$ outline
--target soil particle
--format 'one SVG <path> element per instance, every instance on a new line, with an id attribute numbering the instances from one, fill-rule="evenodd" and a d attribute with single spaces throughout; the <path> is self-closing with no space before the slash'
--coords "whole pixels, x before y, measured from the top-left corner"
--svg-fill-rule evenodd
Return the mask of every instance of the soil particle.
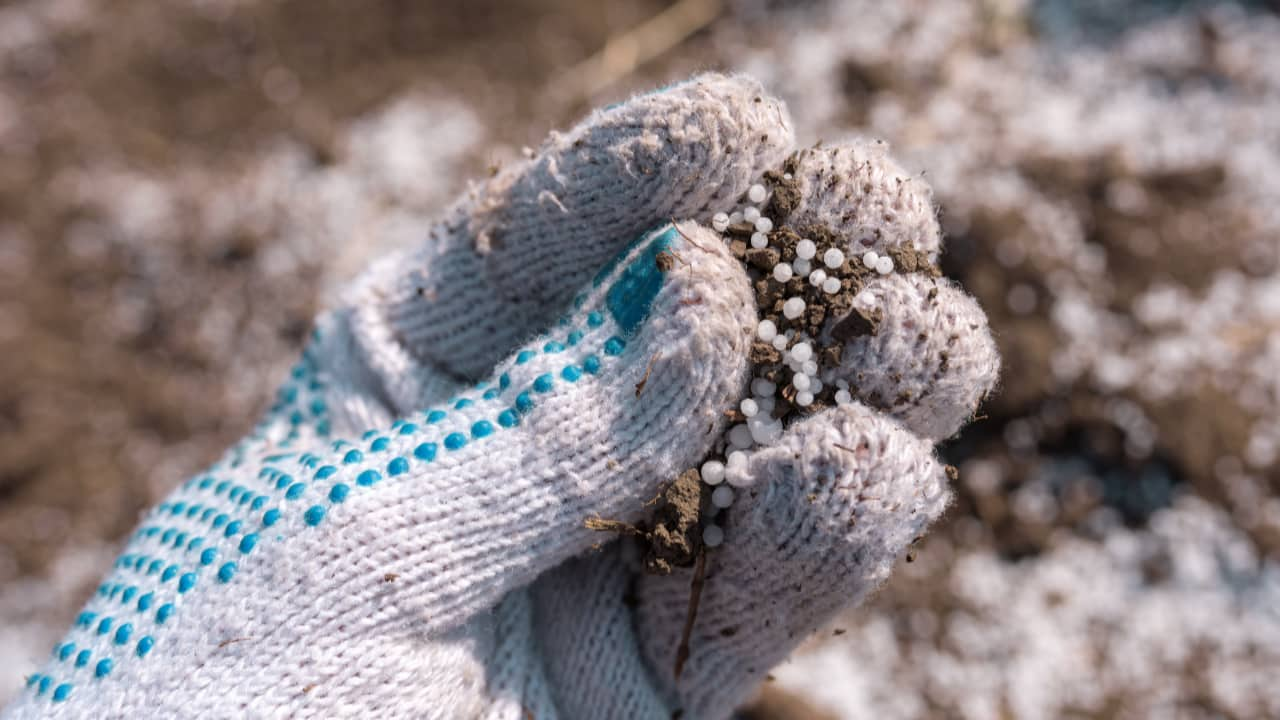
<path id="1" fill-rule="evenodd" d="M 781 256 L 778 250 L 770 247 L 758 249 L 751 249 L 746 252 L 746 259 L 749 264 L 757 269 L 767 272 L 771 271 L 773 267 L 777 265 Z"/>
<path id="2" fill-rule="evenodd" d="M 789 262 L 794 260 L 796 256 L 795 251 L 796 245 L 802 237 L 794 228 L 775 224 L 775 229 L 769 233 L 769 237 L 770 245 L 779 249 L 783 258 Z"/>
<path id="3" fill-rule="evenodd" d="M 863 336 L 876 334 L 883 317 L 883 313 L 879 308 L 867 309 L 855 307 L 848 314 L 834 325 L 831 331 L 833 339 L 844 342 Z"/>
<path id="4" fill-rule="evenodd" d="M 701 518 L 708 488 L 702 483 L 698 470 L 690 469 L 680 475 L 663 490 L 656 500 L 657 506 L 649 523 L 634 526 L 622 521 L 590 517 L 584 524 L 588 529 L 638 537 L 645 547 L 644 567 L 647 573 L 666 576 L 676 568 L 692 567 L 701 548 Z"/>
<path id="5" fill-rule="evenodd" d="M 750 360 L 756 364 L 769 364 L 780 363 L 782 360 L 781 352 L 770 344 L 762 341 L 757 341 L 752 344 L 750 355 Z"/>
<path id="6" fill-rule="evenodd" d="M 700 533 L 700 522 L 704 487 L 697 469 L 690 469 L 679 476 L 664 492 L 653 518 L 653 528 L 648 534 L 648 550 L 645 560 L 646 572 L 662 575 L 670 574 L 675 567 L 691 567 L 701 546 Z"/>
<path id="7" fill-rule="evenodd" d="M 783 285 L 772 278 L 758 280 L 754 285 L 757 301 L 757 307 L 763 310 L 766 308 L 772 309 L 782 298 Z"/>
<path id="8" fill-rule="evenodd" d="M 811 304 L 806 306 L 804 315 L 804 319 L 810 329 L 816 329 L 819 333 L 826 316 L 826 307 L 821 304 Z"/>
<path id="9" fill-rule="evenodd" d="M 769 171 L 765 173 L 764 178 L 772 191 L 770 201 L 765 213 L 777 223 L 784 221 L 799 204 L 801 196 L 797 177 L 799 153 L 794 153 L 784 161 L 782 170 Z"/>
<path id="10" fill-rule="evenodd" d="M 819 353 L 820 363 L 827 367 L 836 367 L 841 364 L 843 352 L 843 344 L 833 344 L 821 349 Z"/>
<path id="11" fill-rule="evenodd" d="M 908 248 L 890 248 L 887 253 L 894 263 L 895 268 L 907 273 L 920 272 L 933 277 L 939 277 L 941 273 L 937 266 L 929 262 L 928 254 L 906 247 Z"/>

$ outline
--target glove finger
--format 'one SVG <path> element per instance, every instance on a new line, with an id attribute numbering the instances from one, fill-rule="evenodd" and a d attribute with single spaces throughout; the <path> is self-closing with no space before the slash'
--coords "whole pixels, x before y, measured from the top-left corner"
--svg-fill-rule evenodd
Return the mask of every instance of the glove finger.
<path id="1" fill-rule="evenodd" d="M 768 213 L 777 224 L 783 221 L 797 228 L 819 223 L 840 232 L 848 242 L 847 252 L 859 256 L 868 251 L 882 253 L 897 248 L 909 248 L 924 255 L 928 263 L 935 263 L 942 246 L 940 229 L 929 186 L 921 179 L 912 176 L 891 157 L 886 142 L 875 140 L 858 140 L 840 145 L 815 147 L 798 151 L 783 163 L 783 172 L 791 177 L 790 182 L 774 180 L 775 189 Z"/>
<path id="2" fill-rule="evenodd" d="M 791 147 L 792 130 L 783 105 L 748 77 L 710 74 L 595 112 L 566 134 L 552 134 L 536 157 L 503 171 L 461 200 L 435 229 L 425 245 L 377 264 L 358 283 L 349 301 L 360 312 L 354 333 L 367 345 L 371 363 L 387 365 L 384 377 L 403 378 L 405 367 L 420 366 L 422 373 L 441 372 L 459 378 L 478 379 L 536 328 L 548 326 L 566 308 L 574 290 L 590 280 L 602 264 L 645 231 L 672 218 L 700 217 L 740 196 L 767 167 L 776 165 Z M 409 386 L 390 393 L 411 405 L 427 399 Z"/>
<path id="3" fill-rule="evenodd" d="M 754 313 L 745 272 L 713 234 L 692 224 L 657 230 L 574 302 L 579 306 L 570 320 L 498 365 L 490 381 L 456 399 L 449 407 L 418 412 L 381 433 L 366 434 L 368 449 L 337 442 L 334 452 L 304 455 L 308 471 L 273 463 L 260 472 L 267 478 L 290 472 L 316 473 L 289 501 L 323 519 L 327 533 L 308 533 L 300 513 L 293 529 L 321 547 L 294 553 L 335 559 L 322 573 L 328 587 L 357 589 L 333 600 L 335 612 L 355 611 L 376 595 L 402 623 L 405 613 L 425 623 L 429 632 L 449 628 L 560 562 L 609 537 L 586 527 L 589 517 L 635 522 L 663 483 L 700 459 L 725 423 L 719 411 L 742 392 L 747 380 L 746 339 Z M 389 591 L 363 579 L 387 574 L 400 578 Z M 361 551 L 353 557 L 332 552 L 334 538 Z M 273 576 L 273 587 L 294 582 Z M 315 588 L 304 576 L 295 582 Z"/>
<path id="4" fill-rule="evenodd" d="M 978 405 L 994 387 L 999 375 L 1000 358 L 985 315 L 978 303 L 951 281 L 919 272 L 870 278 L 849 313 L 831 320 L 824 334 L 844 340 L 840 364 L 822 378 L 831 390 L 844 380 L 853 397 L 896 418 L 919 435 L 936 443 L 956 433 L 973 415 Z"/>
<path id="5" fill-rule="evenodd" d="M 856 403 L 826 410 L 793 425 L 778 444 L 751 452 L 747 470 L 756 481 L 750 489 L 735 489 L 739 496 L 728 511 L 723 544 L 708 554 L 705 584 L 690 643 L 691 652 L 678 683 L 672 681 L 672 668 L 690 598 L 690 571 L 664 576 L 645 575 L 639 580 L 638 635 L 657 678 L 669 687 L 689 717 L 723 718 L 797 645 L 843 607 L 860 601 L 889 575 L 895 559 L 944 509 L 950 497 L 942 467 L 933 456 L 931 444 L 882 414 Z"/>
<path id="6" fill-rule="evenodd" d="M 780 328 L 814 328 L 818 347 L 840 350 L 838 359 L 825 354 L 819 359 L 824 390 L 816 395 L 830 402 L 845 383 L 853 396 L 904 421 L 915 432 L 935 442 L 953 434 L 973 413 L 979 401 L 993 388 L 999 372 L 999 358 L 985 315 L 975 301 L 949 281 L 940 279 L 934 266 L 942 241 L 928 186 L 905 172 L 888 154 L 884 142 L 864 141 L 799 151 L 783 162 L 783 173 L 769 174 L 774 190 L 769 210 L 779 225 L 819 240 L 819 247 L 832 242 L 843 254 L 846 294 L 832 296 L 799 274 L 785 284 L 763 281 L 778 288 L 777 298 L 800 296 L 809 304 L 827 307 L 827 318 L 812 327 L 804 315 L 793 322 L 774 312 Z M 874 273 L 863 266 L 868 252 L 889 258 L 889 268 Z M 787 249 L 782 258 L 797 263 Z M 821 268 L 824 261 L 815 258 L 810 264 Z"/>

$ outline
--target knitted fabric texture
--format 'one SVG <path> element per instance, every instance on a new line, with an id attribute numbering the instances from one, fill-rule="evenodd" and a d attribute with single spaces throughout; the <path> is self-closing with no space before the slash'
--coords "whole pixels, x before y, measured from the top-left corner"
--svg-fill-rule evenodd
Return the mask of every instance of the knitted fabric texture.
<path id="1" fill-rule="evenodd" d="M 994 382 L 998 363 L 981 310 L 952 285 L 914 275 L 877 278 L 887 315 L 877 336 L 848 341 L 842 369 L 880 397 L 900 398 L 885 413 L 858 402 L 814 414 L 789 426 L 778 444 L 752 450 L 747 468 L 756 481 L 730 509 L 724 545 L 709 554 L 707 580 L 687 666 L 677 683 L 671 669 L 689 601 L 690 571 L 644 575 L 635 543 L 586 529 L 590 517 L 641 522 L 665 482 L 703 459 L 751 379 L 747 352 L 758 317 L 748 276 L 718 234 L 691 221 L 727 206 L 792 149 L 786 109 L 749 78 L 706 75 L 595 113 L 571 133 L 551 137 L 538 156 L 476 188 L 451 209 L 424 244 L 376 264 L 352 286 L 344 305 L 326 314 L 266 419 L 209 470 L 187 481 L 145 516 L 94 597 L 4 718 L 228 717 L 635 718 L 725 718 L 807 633 L 884 580 L 896 558 L 946 506 L 948 491 L 931 442 L 954 431 Z M 888 163 L 880 149 L 862 144 L 811 153 L 810 160 L 859 188 L 860 205 L 841 201 L 806 180 L 800 212 L 836 228 L 869 228 L 894 207 L 901 222 L 879 239 L 936 253 L 940 241 L 928 195 L 898 192 L 895 171 L 865 173 L 867 157 Z M 865 155 L 861 171 L 842 164 Z"/>
<path id="2" fill-rule="evenodd" d="M 949 280 L 916 273 L 896 274 L 869 279 L 866 290 L 875 298 L 875 306 L 888 308 L 876 333 L 859 336 L 845 344 L 842 368 L 858 399 L 895 417 L 924 438 L 939 442 L 959 431 L 985 393 L 994 386 L 999 374 L 999 357 L 984 314 L 975 301 Z M 903 170 L 888 154 L 885 143 L 877 141 L 858 141 L 847 145 L 801 150 L 789 164 L 799 192 L 799 201 L 788 220 L 794 225 L 822 224 L 839 229 L 850 241 L 850 250 L 856 257 L 870 251 L 882 254 L 891 249 L 908 248 L 935 258 L 941 250 L 941 233 L 927 184 Z"/>

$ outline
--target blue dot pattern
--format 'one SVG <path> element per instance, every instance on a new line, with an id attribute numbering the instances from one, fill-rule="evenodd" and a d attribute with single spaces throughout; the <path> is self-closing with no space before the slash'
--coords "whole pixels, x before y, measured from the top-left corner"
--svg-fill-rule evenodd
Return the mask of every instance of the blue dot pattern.
<path id="1" fill-rule="evenodd" d="M 450 410 L 433 408 L 414 418 L 398 420 L 389 430 L 370 429 L 356 442 L 330 438 L 325 378 L 317 359 L 322 335 L 319 328 L 279 392 L 275 403 L 254 430 L 206 473 L 189 480 L 147 515 L 109 575 L 54 652 L 46 671 L 29 676 L 27 690 L 57 703 L 83 695 L 76 687 L 108 681 L 121 662 L 142 662 L 165 642 L 164 631 L 181 611 L 184 596 L 206 586 L 233 586 L 246 563 L 264 551 L 263 543 L 276 546 L 329 520 L 334 511 L 360 492 L 374 492 L 386 477 L 409 481 L 443 452 L 456 452 L 513 427 L 554 393 L 565 391 L 584 376 L 604 373 L 606 360 L 622 353 L 629 338 L 646 318 L 664 279 L 654 258 L 671 246 L 676 231 L 669 226 L 639 238 L 649 244 L 633 243 L 597 281 L 617 271 L 615 282 L 600 293 L 609 315 L 593 309 L 578 318 L 586 326 L 544 338 L 517 353 L 492 385 L 481 383 L 470 395 L 449 400 Z M 530 377 L 524 366 L 550 363 L 555 356 L 559 366 Z M 622 270 L 615 267 L 626 256 L 634 256 Z M 616 333 L 609 333 L 608 318 L 616 324 Z M 249 462 L 257 463 L 256 473 L 247 472 Z"/>
<path id="2" fill-rule="evenodd" d="M 677 236 L 677 230 L 673 227 L 668 227 L 649 242 L 638 258 L 629 264 L 607 293 L 607 308 L 626 337 L 632 335 L 649 314 L 653 302 L 664 281 L 664 273 L 658 265 L 657 256 L 661 253 L 669 251 Z"/>

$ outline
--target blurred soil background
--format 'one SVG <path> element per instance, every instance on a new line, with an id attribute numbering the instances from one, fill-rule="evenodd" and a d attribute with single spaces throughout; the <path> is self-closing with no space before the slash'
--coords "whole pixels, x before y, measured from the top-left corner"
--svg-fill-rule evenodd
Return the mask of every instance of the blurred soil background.
<path id="1" fill-rule="evenodd" d="M 1276 2 L 1049 0 L 694 0 L 617 3 L 515 0 L 14 0 L 0 3 L 0 705 L 50 649 L 142 511 L 250 429 L 301 345 L 314 312 L 375 253 L 423 237 L 431 215 L 457 191 L 593 105 L 703 69 L 748 70 L 788 100 L 803 143 L 865 135 L 887 139 L 896 155 L 934 187 L 949 239 L 945 270 L 981 299 L 1005 356 L 1006 378 L 978 421 L 942 451 L 960 470 L 955 506 L 868 606 L 847 614 L 776 671 L 752 718 L 1268 718 L 1280 709 L 1280 243 L 1280 19 Z"/>

